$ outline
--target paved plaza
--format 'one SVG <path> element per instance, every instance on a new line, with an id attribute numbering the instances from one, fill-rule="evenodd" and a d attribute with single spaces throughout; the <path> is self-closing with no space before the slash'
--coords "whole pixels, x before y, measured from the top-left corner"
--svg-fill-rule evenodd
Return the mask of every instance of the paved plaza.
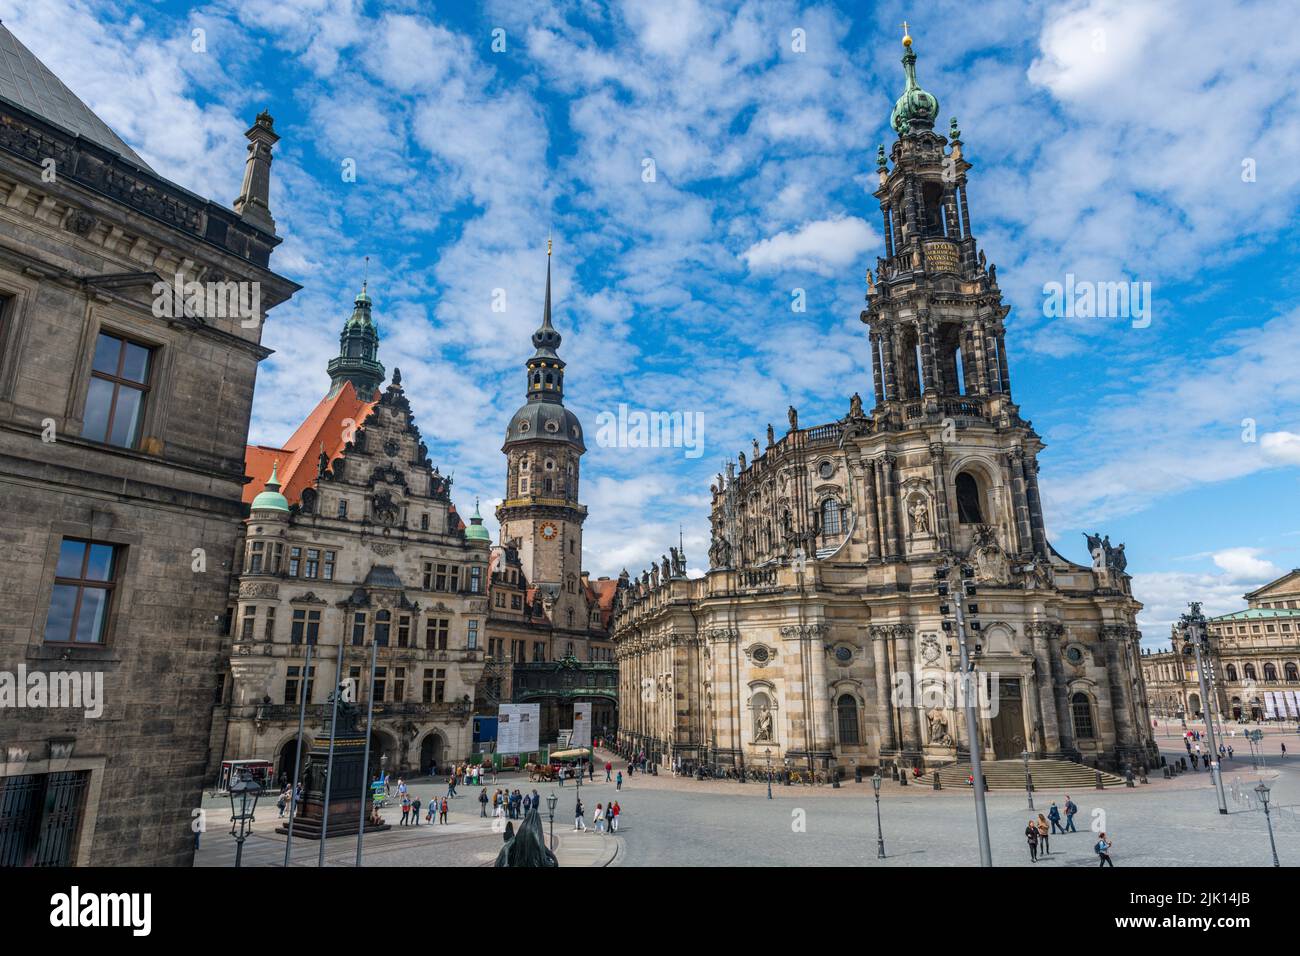
<path id="1" fill-rule="evenodd" d="M 625 778 L 621 793 L 600 774 L 580 788 L 590 824 L 597 804 L 616 798 L 623 809 L 619 834 L 573 833 L 574 786 L 533 785 L 517 774 L 502 774 L 496 785 L 558 796 L 555 825 L 556 851 L 562 866 L 837 866 L 841 865 L 946 866 L 978 864 L 973 795 L 969 789 L 934 791 L 928 784 L 903 786 L 887 779 L 881 789 L 881 814 L 887 858 L 878 861 L 875 804 L 871 784 L 846 781 L 840 788 L 774 785 L 769 801 L 766 784 L 674 778 L 670 773 L 627 775 L 624 762 L 614 759 Z M 1049 855 L 1032 865 L 1022 832 L 1031 814 L 1023 791 L 990 791 L 987 802 L 994 862 L 996 866 L 1096 867 L 1093 829 L 1105 829 L 1113 843 L 1116 866 L 1271 866 L 1271 855 L 1264 817 L 1250 793 L 1261 779 L 1271 788 L 1272 821 L 1279 856 L 1283 866 L 1300 864 L 1300 757 L 1278 758 L 1280 741 L 1298 741 L 1293 734 L 1266 738 L 1267 764 L 1257 772 L 1246 754 L 1224 764 L 1230 814 L 1219 815 L 1208 772 L 1189 772 L 1169 782 L 1153 774 L 1150 785 L 1071 792 L 1079 808 L 1076 834 L 1052 836 Z M 462 786 L 446 825 L 396 826 L 401 812 L 393 805 L 382 812 L 394 829 L 365 838 L 367 866 L 491 866 L 501 845 L 501 835 L 479 814 L 478 789 Z M 283 864 L 284 837 L 273 832 L 279 821 L 272 797 L 245 844 L 244 866 L 278 866 Z M 229 803 L 222 797 L 208 797 L 209 827 L 196 858 L 196 866 L 231 866 L 235 843 L 224 828 Z M 328 840 L 325 859 L 330 866 L 354 866 L 356 837 Z M 293 864 L 315 866 L 320 844 L 300 838 L 294 841 Z M 423 803 L 446 792 L 445 784 L 419 779 L 409 785 Z M 1065 793 L 1035 792 L 1035 813 L 1055 802 L 1063 808 Z M 1178 736 L 1157 738 L 1170 759 L 1185 753 Z"/>

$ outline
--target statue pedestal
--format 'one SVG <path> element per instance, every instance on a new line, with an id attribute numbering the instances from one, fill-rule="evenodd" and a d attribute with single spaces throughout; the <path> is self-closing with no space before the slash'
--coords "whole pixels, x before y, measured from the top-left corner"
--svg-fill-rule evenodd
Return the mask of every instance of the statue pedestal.
<path id="1" fill-rule="evenodd" d="M 317 839 L 358 834 L 363 802 L 370 801 L 369 778 L 364 766 L 366 736 L 362 731 L 338 731 L 335 738 L 329 801 L 328 833 L 324 833 L 325 773 L 329 756 L 329 740 L 327 735 L 310 752 L 303 799 L 296 810 L 293 822 L 293 835 L 298 838 Z M 367 807 L 366 833 L 391 829 L 389 824 L 373 824 Z M 289 833 L 287 823 L 276 828 L 276 833 Z"/>
<path id="2" fill-rule="evenodd" d="M 909 533 L 907 540 L 908 554 L 934 553 L 937 549 L 937 539 L 931 532 Z"/>

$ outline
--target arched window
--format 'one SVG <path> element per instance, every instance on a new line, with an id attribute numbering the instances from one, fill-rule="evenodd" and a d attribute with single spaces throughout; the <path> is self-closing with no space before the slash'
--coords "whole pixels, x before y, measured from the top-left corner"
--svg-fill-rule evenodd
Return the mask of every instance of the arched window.
<path id="1" fill-rule="evenodd" d="M 837 705 L 839 739 L 840 745 L 855 745 L 860 743 L 857 702 L 851 694 L 843 694 L 838 698 Z"/>
<path id="2" fill-rule="evenodd" d="M 1275 665 L 1271 663 L 1266 663 L 1264 666 L 1264 679 L 1267 681 L 1273 682 L 1277 681 L 1277 670 Z"/>
<path id="3" fill-rule="evenodd" d="M 1300 671 L 1295 663 L 1285 663 L 1284 668 L 1285 678 L 1287 682 L 1295 682 L 1300 681 Z"/>
<path id="4" fill-rule="evenodd" d="M 1092 714 L 1089 698 L 1085 693 L 1080 692 L 1074 694 L 1071 699 L 1071 709 L 1076 738 L 1089 739 L 1094 737 L 1094 732 Z"/>
<path id="5" fill-rule="evenodd" d="M 984 524 L 980 502 L 979 486 L 974 476 L 967 472 L 961 472 L 956 476 L 955 483 L 959 522 L 965 524 Z"/>
<path id="6" fill-rule="evenodd" d="M 1236 666 L 1233 664 L 1228 664 L 1226 670 L 1228 682 L 1236 682 L 1238 679 L 1238 672 Z"/>
<path id="7" fill-rule="evenodd" d="M 1257 680 L 1257 673 L 1253 663 L 1248 663 L 1244 665 L 1244 675 L 1246 680 Z"/>
<path id="8" fill-rule="evenodd" d="M 823 502 L 821 515 L 822 521 L 822 533 L 828 535 L 837 535 L 841 533 L 841 516 L 839 504 L 834 498 L 828 498 Z"/>

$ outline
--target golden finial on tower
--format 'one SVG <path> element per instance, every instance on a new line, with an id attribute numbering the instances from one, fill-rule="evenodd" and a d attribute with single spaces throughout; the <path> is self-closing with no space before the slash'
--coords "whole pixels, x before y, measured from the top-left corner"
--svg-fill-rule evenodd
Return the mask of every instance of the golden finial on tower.
<path id="1" fill-rule="evenodd" d="M 550 257 L 552 253 L 552 239 L 548 233 L 547 250 L 548 257 Z"/>
<path id="2" fill-rule="evenodd" d="M 902 41 L 903 45 L 909 48 L 912 44 L 912 38 L 910 35 L 910 31 L 906 20 L 902 24 L 904 35 Z"/>

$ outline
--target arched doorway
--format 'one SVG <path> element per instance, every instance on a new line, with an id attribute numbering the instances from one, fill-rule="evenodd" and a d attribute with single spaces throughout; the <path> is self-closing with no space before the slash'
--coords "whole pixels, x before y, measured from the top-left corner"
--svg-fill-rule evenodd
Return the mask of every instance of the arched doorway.
<path id="1" fill-rule="evenodd" d="M 446 745 L 442 735 L 436 731 L 427 734 L 421 744 L 419 768 L 422 773 L 438 776 L 437 768 L 444 766 Z"/>
<path id="2" fill-rule="evenodd" d="M 1025 726 L 1021 690 L 1021 682 L 1019 678 L 1004 678 L 999 681 L 998 690 L 998 713 L 990 719 L 994 754 L 996 759 L 1018 758 L 1026 748 Z"/>
<path id="3" fill-rule="evenodd" d="M 1191 693 L 1188 697 L 1188 704 L 1191 714 L 1195 716 L 1199 716 L 1202 710 L 1199 695 L 1195 693 Z"/>
<path id="4" fill-rule="evenodd" d="M 293 781 L 295 766 L 295 745 L 298 739 L 296 734 L 282 743 L 276 757 L 275 779 L 278 785 Z M 307 762 L 307 756 L 313 745 L 311 738 L 304 733 L 302 740 L 301 757 L 299 764 L 299 771 L 300 775 Z"/>

